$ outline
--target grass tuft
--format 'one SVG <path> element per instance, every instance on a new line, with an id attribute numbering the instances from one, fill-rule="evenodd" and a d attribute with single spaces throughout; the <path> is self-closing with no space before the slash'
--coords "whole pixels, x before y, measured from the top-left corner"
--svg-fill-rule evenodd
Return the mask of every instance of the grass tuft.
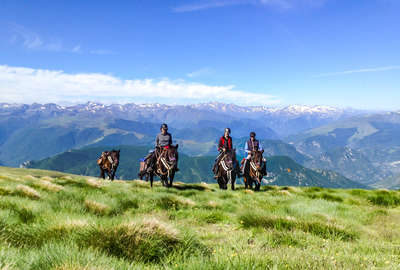
<path id="1" fill-rule="evenodd" d="M 85 200 L 85 207 L 91 212 L 97 215 L 106 215 L 110 213 L 111 209 L 111 207 L 102 203 L 91 200 Z"/>
<path id="2" fill-rule="evenodd" d="M 39 187 L 43 189 L 48 191 L 57 192 L 64 189 L 64 187 L 50 182 L 47 180 L 40 180 L 38 181 L 33 183 L 34 185 Z"/>
<path id="3" fill-rule="evenodd" d="M 375 205 L 383 206 L 388 207 L 395 207 L 400 205 L 400 195 L 395 192 L 393 192 L 385 190 L 378 190 L 380 191 L 376 191 L 376 195 L 371 196 L 367 197 L 368 201 Z"/>
<path id="4" fill-rule="evenodd" d="M 321 192 L 323 193 L 308 193 L 307 196 L 308 197 L 312 199 L 321 199 L 334 202 L 343 202 L 343 198 L 335 195 L 330 194 L 326 192 Z"/>
<path id="5" fill-rule="evenodd" d="M 94 178 L 88 178 L 86 181 L 86 183 L 90 186 L 95 188 L 99 188 L 103 186 L 103 183 L 101 181 Z"/>
<path id="6" fill-rule="evenodd" d="M 280 231 L 291 231 L 296 229 L 301 231 L 315 235 L 325 239 L 334 239 L 346 241 L 354 240 L 358 238 L 357 233 L 351 231 L 347 231 L 330 224 L 325 224 L 318 222 L 307 221 L 293 220 L 293 218 L 287 218 L 268 216 L 245 213 L 240 218 L 240 223 L 245 227 L 261 227 L 270 229 L 274 229 Z"/>
<path id="7" fill-rule="evenodd" d="M 28 186 L 24 185 L 19 185 L 16 187 L 16 191 L 15 191 L 17 195 L 28 197 L 32 199 L 40 199 L 41 196 L 40 195 L 36 190 Z"/>
<path id="8" fill-rule="evenodd" d="M 204 245 L 190 237 L 186 237 L 180 234 L 178 230 L 173 227 L 169 224 L 164 223 L 155 218 L 141 220 L 140 221 L 123 224 L 113 227 L 94 227 L 92 231 L 83 239 L 83 244 L 102 250 L 110 255 L 131 260 L 146 262 L 160 262 L 168 255 L 175 252 L 190 251 L 193 253 L 200 249 L 205 249 Z"/>
<path id="9" fill-rule="evenodd" d="M 156 199 L 156 206 L 162 209 L 167 210 L 176 210 L 188 207 L 194 206 L 195 204 L 192 200 L 188 199 L 182 199 L 177 196 L 169 194 L 163 194 Z"/>
<path id="10" fill-rule="evenodd" d="M 3 196 L 7 195 L 11 195 L 13 192 L 11 188 L 7 187 L 0 187 L 0 195 L 4 195 Z"/>
<path id="11" fill-rule="evenodd" d="M 53 178 L 49 176 L 44 176 L 40 178 L 42 179 L 41 180 L 50 182 L 55 180 L 53 179 L 55 178 Z"/>

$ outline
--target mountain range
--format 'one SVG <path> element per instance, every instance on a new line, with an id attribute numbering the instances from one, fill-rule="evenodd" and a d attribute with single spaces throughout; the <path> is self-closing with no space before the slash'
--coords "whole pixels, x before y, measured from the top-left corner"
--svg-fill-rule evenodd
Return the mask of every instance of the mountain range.
<path id="1" fill-rule="evenodd" d="M 89 102 L 85 104 L 66 106 L 54 104 L 14 104 L 0 103 L 0 163 L 6 166 L 18 166 L 27 161 L 44 159 L 74 149 L 100 147 L 104 148 L 122 145 L 144 146 L 147 150 L 152 148 L 161 123 L 166 122 L 169 126 L 175 143 L 179 144 L 182 153 L 192 157 L 215 156 L 217 142 L 225 127 L 231 127 L 235 146 L 242 157 L 244 144 L 248 137 L 249 131 L 255 131 L 264 146 L 266 156 L 288 156 L 297 163 L 307 168 L 334 171 L 347 178 L 365 185 L 373 185 L 379 182 L 385 183 L 400 174 L 400 112 L 372 112 L 349 109 L 341 109 L 323 106 L 303 106 L 295 105 L 279 108 L 256 106 L 241 106 L 219 103 L 210 103 L 187 105 L 141 104 L 109 105 Z"/>
<path id="2" fill-rule="evenodd" d="M 264 107 L 245 107 L 216 103 L 188 105 L 130 104 L 121 105 L 117 104 L 108 105 L 89 102 L 85 104 L 70 106 L 62 106 L 55 104 L 0 104 L 0 159 L 7 166 L 17 166 L 27 160 L 44 158 L 53 155 L 72 149 L 92 145 L 126 144 L 145 145 L 152 143 L 161 123 L 165 122 L 170 125 L 170 130 L 176 142 L 181 144 L 183 153 L 196 156 L 215 153 L 215 145 L 217 140 L 223 133 L 223 129 L 228 126 L 232 127 L 232 136 L 236 138 L 247 136 L 251 130 L 255 131 L 260 139 L 278 139 L 285 135 L 321 125 L 359 112 L 351 110 L 346 111 L 329 107 L 289 106 L 281 109 Z"/>
<path id="3" fill-rule="evenodd" d="M 395 175 L 400 174 L 400 112 L 388 112 L 384 113 L 352 117 L 342 121 L 338 121 L 295 135 L 289 136 L 285 141 L 291 144 L 301 153 L 309 157 L 311 161 L 304 164 L 310 167 L 316 167 L 335 170 L 352 179 L 367 184 L 378 182 Z"/>

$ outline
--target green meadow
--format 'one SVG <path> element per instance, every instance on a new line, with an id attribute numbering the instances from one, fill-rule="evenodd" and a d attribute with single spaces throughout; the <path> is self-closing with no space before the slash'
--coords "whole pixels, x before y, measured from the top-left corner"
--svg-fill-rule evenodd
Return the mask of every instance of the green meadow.
<path id="1" fill-rule="evenodd" d="M 0 269 L 55 269 L 64 270 L 93 269 L 276 269 L 400 269 L 400 192 L 384 190 L 332 189 L 313 187 L 289 187 L 263 186 L 260 192 L 249 191 L 240 186 L 234 191 L 228 190 L 222 191 L 214 184 L 191 184 L 175 183 L 173 188 L 160 187 L 159 181 L 151 190 L 149 183 L 142 181 L 110 181 L 49 171 L 0 167 Z"/>

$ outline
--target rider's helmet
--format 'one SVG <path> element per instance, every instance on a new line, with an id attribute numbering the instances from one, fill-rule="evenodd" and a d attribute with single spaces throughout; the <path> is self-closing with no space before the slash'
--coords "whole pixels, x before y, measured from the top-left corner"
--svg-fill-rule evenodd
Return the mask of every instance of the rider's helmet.
<path id="1" fill-rule="evenodd" d="M 252 131 L 251 133 L 250 131 L 250 137 L 254 137 L 255 138 L 256 137 L 256 133 Z"/>
<path id="2" fill-rule="evenodd" d="M 168 125 L 164 123 L 163 123 L 160 128 L 161 129 L 169 130 L 168 129 Z"/>
<path id="3" fill-rule="evenodd" d="M 231 129 L 227 127 L 226 129 L 225 127 L 225 132 L 228 131 L 229 135 L 231 133 Z"/>

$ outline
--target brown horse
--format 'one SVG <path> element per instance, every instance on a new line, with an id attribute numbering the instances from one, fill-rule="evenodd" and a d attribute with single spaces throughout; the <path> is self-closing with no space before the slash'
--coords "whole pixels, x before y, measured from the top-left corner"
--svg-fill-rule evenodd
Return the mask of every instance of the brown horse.
<path id="1" fill-rule="evenodd" d="M 218 182 L 220 189 L 226 189 L 230 181 L 231 184 L 231 189 L 233 190 L 235 189 L 236 173 L 236 167 L 235 169 L 236 163 L 236 156 L 234 148 L 233 150 L 228 150 L 224 152 L 222 157 L 217 164 L 218 168 L 217 182 Z"/>
<path id="2" fill-rule="evenodd" d="M 248 160 L 247 165 L 244 171 L 244 176 L 243 174 L 245 184 L 245 188 L 253 188 L 253 182 L 255 185 L 255 189 L 256 191 L 260 190 L 261 182 L 262 179 L 265 174 L 265 166 L 263 158 L 263 150 L 261 151 L 256 150 L 251 152 L 251 157 L 249 161 Z"/>
<path id="3" fill-rule="evenodd" d="M 119 163 L 120 150 L 114 150 L 110 151 L 103 151 L 100 157 L 97 161 L 98 166 L 99 165 L 101 173 L 100 174 L 100 178 L 106 179 L 105 178 L 105 172 L 107 172 L 108 178 L 112 181 L 114 180 L 115 174 L 118 167 Z"/>
<path id="4" fill-rule="evenodd" d="M 148 174 L 146 171 L 146 180 L 150 179 L 150 184 L 152 188 L 153 182 L 155 175 L 159 177 L 163 186 L 172 187 L 174 177 L 177 170 L 178 156 L 178 145 L 174 146 L 171 145 L 167 148 L 163 148 L 155 150 L 155 162 L 153 162 L 153 169 Z"/>

